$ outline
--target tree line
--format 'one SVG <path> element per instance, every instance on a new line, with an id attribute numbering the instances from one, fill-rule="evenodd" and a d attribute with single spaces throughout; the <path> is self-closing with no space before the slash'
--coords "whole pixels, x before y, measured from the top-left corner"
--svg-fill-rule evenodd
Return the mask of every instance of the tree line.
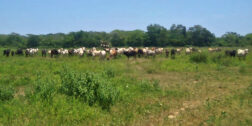
<path id="1" fill-rule="evenodd" d="M 158 47 L 173 46 L 197 46 L 201 47 L 206 46 L 243 46 L 252 45 L 252 33 L 248 34 L 244 36 L 238 34 L 234 32 L 228 32 L 221 36 L 222 37 L 217 37 L 207 29 L 199 25 L 187 28 L 181 24 L 177 25 L 173 24 L 169 29 L 157 24 L 152 24 L 147 27 L 147 31 L 137 30 L 130 31 L 116 30 L 108 33 L 106 32 L 80 31 L 76 32 L 71 32 L 67 34 L 61 33 L 41 35 L 36 35 L 32 34 L 22 35 L 16 33 L 12 33 L 7 35 L 3 34 L 0 34 L 0 46 L 4 47 L 27 48 L 34 47 L 57 48 L 61 47 L 65 48 L 80 47 L 82 46 L 87 47 L 97 47 L 101 45 L 101 43 L 105 43 L 115 47 L 131 46 L 134 47 L 154 46 Z"/>

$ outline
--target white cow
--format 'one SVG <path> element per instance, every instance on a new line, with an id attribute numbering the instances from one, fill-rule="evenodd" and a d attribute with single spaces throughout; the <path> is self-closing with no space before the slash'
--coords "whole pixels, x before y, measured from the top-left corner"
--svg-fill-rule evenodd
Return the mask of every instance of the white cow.
<path id="1" fill-rule="evenodd" d="M 190 48 L 186 48 L 185 50 L 186 54 L 188 54 L 192 53 L 192 50 Z"/>
<path id="2" fill-rule="evenodd" d="M 239 60 L 242 56 L 245 60 L 245 58 L 248 53 L 248 49 L 238 49 L 237 51 L 237 55 L 239 58 Z"/>

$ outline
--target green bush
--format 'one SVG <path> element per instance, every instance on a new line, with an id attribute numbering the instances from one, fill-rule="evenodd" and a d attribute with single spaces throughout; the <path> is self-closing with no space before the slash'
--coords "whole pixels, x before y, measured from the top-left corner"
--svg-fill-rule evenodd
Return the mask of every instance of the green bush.
<path id="1" fill-rule="evenodd" d="M 38 78 L 35 83 L 35 89 L 33 93 L 34 94 L 38 96 L 44 100 L 49 101 L 51 101 L 57 92 L 57 90 L 55 86 L 55 83 L 51 80 L 43 80 L 40 78 Z"/>
<path id="2" fill-rule="evenodd" d="M 116 73 L 113 68 L 107 68 L 107 66 L 104 70 L 104 74 L 108 77 L 112 78 L 115 77 L 115 73 Z"/>
<path id="3" fill-rule="evenodd" d="M 208 57 L 206 53 L 196 53 L 190 56 L 190 61 L 198 63 L 207 63 L 208 59 Z"/>
<path id="4" fill-rule="evenodd" d="M 212 56 L 211 57 L 211 61 L 217 64 L 225 66 L 230 66 L 233 62 L 231 58 L 229 57 L 224 56 L 223 54 L 216 54 Z"/>
<path id="5" fill-rule="evenodd" d="M 11 100 L 14 96 L 14 89 L 11 87 L 0 86 L 0 101 L 4 101 Z"/>
<path id="6" fill-rule="evenodd" d="M 90 105 L 97 103 L 104 109 L 109 109 L 111 105 L 113 105 L 116 101 L 118 97 L 119 93 L 119 91 L 114 87 L 106 80 L 102 78 L 101 79 L 98 75 L 88 72 L 83 73 L 85 74 L 75 72 L 65 68 L 63 72 L 62 70 L 61 77 L 61 82 L 62 80 L 60 91 L 61 89 L 61 92 L 67 95 L 76 97 L 81 99 L 86 102 Z"/>
<path id="7" fill-rule="evenodd" d="M 225 58 L 223 54 L 216 54 L 212 56 L 211 59 L 214 63 L 221 63 L 222 59 Z"/>

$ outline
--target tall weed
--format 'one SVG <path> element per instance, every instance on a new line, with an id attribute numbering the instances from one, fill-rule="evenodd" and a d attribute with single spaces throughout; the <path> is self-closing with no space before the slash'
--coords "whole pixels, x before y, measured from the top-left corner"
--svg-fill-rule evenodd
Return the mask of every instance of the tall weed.
<path id="1" fill-rule="evenodd" d="M 192 54 L 190 57 L 190 61 L 198 63 L 207 63 L 208 61 L 208 57 L 206 53 L 194 53 L 196 54 Z"/>
<path id="2" fill-rule="evenodd" d="M 64 68 L 64 72 L 63 70 L 61 74 L 61 79 L 62 83 L 60 88 L 61 92 L 67 95 L 76 97 L 81 99 L 85 102 L 86 102 L 90 105 L 97 103 L 104 109 L 109 109 L 111 105 L 112 105 L 117 101 L 119 93 L 118 89 L 112 86 L 112 85 L 109 81 L 99 77 L 98 75 L 90 72 L 80 73 L 75 72 L 67 68 Z"/>
<path id="3" fill-rule="evenodd" d="M 0 101 L 5 101 L 13 99 L 14 95 L 14 89 L 11 87 L 1 86 L 0 84 Z"/>

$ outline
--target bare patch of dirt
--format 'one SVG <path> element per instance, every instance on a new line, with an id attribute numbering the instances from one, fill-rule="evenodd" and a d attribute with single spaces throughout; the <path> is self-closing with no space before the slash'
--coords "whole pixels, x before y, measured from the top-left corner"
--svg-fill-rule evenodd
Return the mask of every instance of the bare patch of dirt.
<path id="1" fill-rule="evenodd" d="M 18 91 L 14 94 L 14 97 L 23 96 L 25 96 L 25 87 L 20 87 L 16 90 Z"/>

